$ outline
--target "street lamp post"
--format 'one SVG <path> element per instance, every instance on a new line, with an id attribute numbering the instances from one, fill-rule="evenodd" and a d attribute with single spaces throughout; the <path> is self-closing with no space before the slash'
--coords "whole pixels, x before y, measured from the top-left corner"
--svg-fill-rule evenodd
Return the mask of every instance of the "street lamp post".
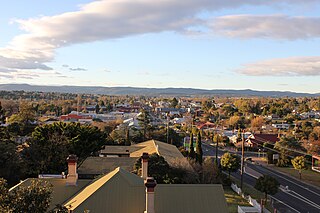
<path id="1" fill-rule="evenodd" d="M 242 150 L 241 165 L 241 183 L 240 187 L 242 191 L 243 188 L 243 180 L 244 166 L 244 133 L 242 133 Z"/>

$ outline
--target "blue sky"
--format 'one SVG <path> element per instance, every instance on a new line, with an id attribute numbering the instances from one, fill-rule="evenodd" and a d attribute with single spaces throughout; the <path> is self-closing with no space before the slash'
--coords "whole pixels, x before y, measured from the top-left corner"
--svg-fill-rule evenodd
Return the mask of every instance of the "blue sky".
<path id="1" fill-rule="evenodd" d="M 76 85 L 154 87 L 186 87 L 212 89 L 246 89 L 291 91 L 316 93 L 320 92 L 320 57 L 319 53 L 320 35 L 320 5 L 318 0 L 223 0 L 161 0 L 157 1 L 145 0 L 103 0 L 99 1 L 81 0 L 56 1 L 42 0 L 31 0 L 25 1 L 11 0 L 2 3 L 0 18 L 0 83 L 25 83 L 41 85 Z"/>

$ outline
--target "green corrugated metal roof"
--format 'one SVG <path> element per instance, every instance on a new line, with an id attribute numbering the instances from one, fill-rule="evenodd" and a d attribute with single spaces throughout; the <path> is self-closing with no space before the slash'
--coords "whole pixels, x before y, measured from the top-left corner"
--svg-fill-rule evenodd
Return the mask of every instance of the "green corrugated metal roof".
<path id="1" fill-rule="evenodd" d="M 75 213 L 82 213 L 86 210 L 97 213 L 109 212 L 114 213 L 135 213 L 144 212 L 145 208 L 145 187 L 141 178 L 120 168 L 117 168 L 112 172 L 102 177 L 85 188 L 79 193 L 67 202 L 65 205 L 67 207 Z M 200 212 L 203 213 L 212 212 L 227 213 L 227 207 L 222 186 L 217 184 L 206 184 L 202 185 L 198 184 L 157 184 L 155 191 L 155 207 L 156 213 L 196 213 Z"/>
<path id="2" fill-rule="evenodd" d="M 91 182 L 93 181 L 89 180 L 78 180 L 77 185 L 78 186 L 67 186 L 66 183 L 66 179 L 50 178 L 46 178 L 44 179 L 40 179 L 46 181 L 52 184 L 53 188 L 52 199 L 50 205 L 49 210 L 53 209 L 57 204 L 61 204 L 65 202 L 73 196 L 80 191 Z M 23 186 L 28 186 L 31 184 L 31 180 L 39 180 L 36 178 L 28 178 L 22 182 L 17 185 L 16 187 Z M 14 190 L 14 189 L 15 188 L 11 189 Z"/>
<path id="3" fill-rule="evenodd" d="M 95 175 L 100 174 L 106 174 L 112 171 L 118 167 L 122 167 L 121 168 L 131 172 L 133 169 L 133 167 L 138 158 L 124 157 L 88 157 L 80 166 L 78 169 L 78 174 L 91 174 Z"/>

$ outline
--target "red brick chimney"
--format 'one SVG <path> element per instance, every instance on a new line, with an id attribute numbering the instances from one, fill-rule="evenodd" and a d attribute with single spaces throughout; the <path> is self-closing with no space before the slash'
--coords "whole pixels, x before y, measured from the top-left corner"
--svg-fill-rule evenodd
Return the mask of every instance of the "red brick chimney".
<path id="1" fill-rule="evenodd" d="M 155 213 L 155 206 L 154 201 L 155 197 L 154 193 L 154 189 L 156 186 L 157 185 L 156 182 L 153 177 L 146 177 L 148 178 L 144 181 L 146 188 L 146 211 L 145 209 L 144 213 Z"/>
<path id="2" fill-rule="evenodd" d="M 142 157 L 142 163 L 141 161 L 142 165 L 142 172 L 141 176 L 144 180 L 145 179 L 148 177 L 148 161 L 149 157 L 148 153 L 143 153 L 141 159 Z"/>
<path id="3" fill-rule="evenodd" d="M 68 165 L 68 173 L 66 183 L 66 185 L 75 186 L 77 185 L 78 176 L 77 171 L 77 161 L 78 159 L 76 155 L 69 155 L 67 159 Z"/>

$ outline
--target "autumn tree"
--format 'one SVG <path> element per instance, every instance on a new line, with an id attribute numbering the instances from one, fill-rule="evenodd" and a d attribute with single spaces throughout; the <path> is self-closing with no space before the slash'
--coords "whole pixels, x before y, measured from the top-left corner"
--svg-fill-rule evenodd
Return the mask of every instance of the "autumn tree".
<path id="1" fill-rule="evenodd" d="M 251 122 L 251 128 L 260 130 L 262 127 L 264 123 L 264 121 L 263 117 L 256 117 L 252 119 Z"/>
<path id="2" fill-rule="evenodd" d="M 34 121 L 35 119 L 35 111 L 32 105 L 32 104 L 25 102 L 21 102 L 19 108 L 19 113 L 11 116 L 9 120 L 10 120 L 11 123 L 15 122 L 20 123 L 26 125 L 29 123 Z"/>
<path id="3" fill-rule="evenodd" d="M 240 166 L 240 159 L 237 155 L 233 154 L 230 154 L 228 151 L 221 156 L 221 165 L 223 169 L 228 171 L 229 175 L 229 179 L 230 177 L 230 173 L 238 170 Z"/>
<path id="4" fill-rule="evenodd" d="M 301 181 L 302 175 L 302 170 L 306 169 L 307 168 L 306 165 L 304 156 L 299 156 L 295 157 L 295 158 L 291 160 L 291 162 L 294 168 L 299 171 L 299 177 Z"/>

